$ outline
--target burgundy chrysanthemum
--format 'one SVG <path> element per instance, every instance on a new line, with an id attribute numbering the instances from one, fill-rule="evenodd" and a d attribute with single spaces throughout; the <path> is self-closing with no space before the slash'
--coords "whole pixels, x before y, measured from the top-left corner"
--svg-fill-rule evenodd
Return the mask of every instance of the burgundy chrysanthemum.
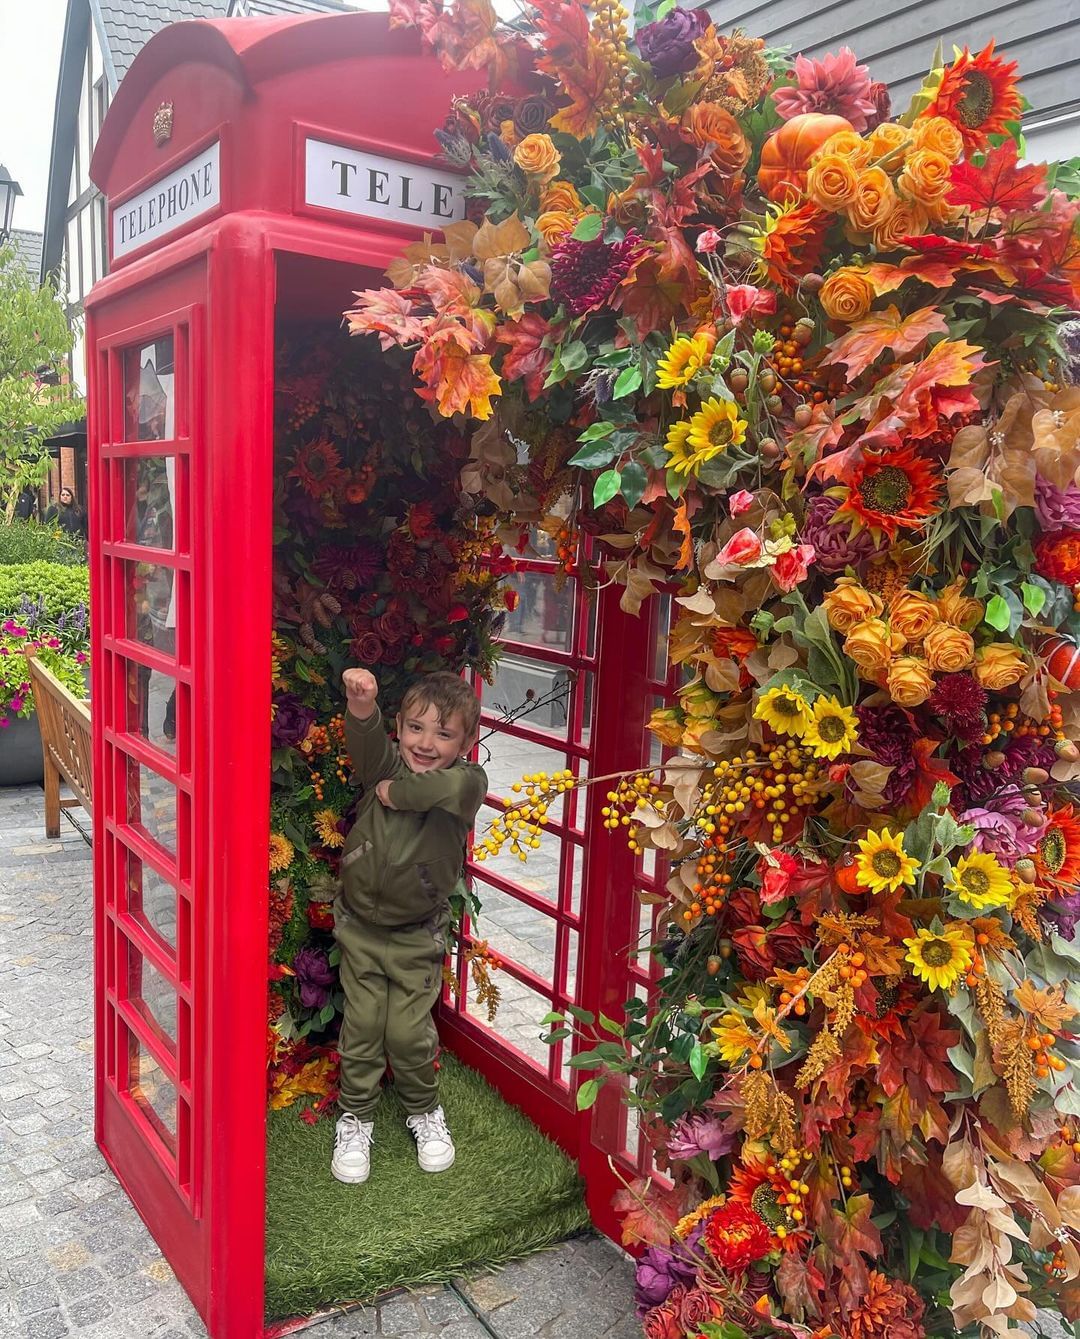
<path id="1" fill-rule="evenodd" d="M 640 235 L 631 229 L 621 242 L 607 243 L 601 237 L 585 243 L 569 237 L 553 248 L 551 256 L 552 292 L 564 302 L 571 316 L 577 317 L 597 308 L 604 302 L 646 253 L 647 247 Z"/>
<path id="2" fill-rule="evenodd" d="M 868 528 L 853 535 L 849 521 L 832 524 L 832 518 L 840 505 L 839 500 L 825 496 L 817 496 L 810 500 L 801 534 L 801 539 L 815 548 L 816 566 L 825 573 L 840 573 L 850 566 L 856 569 L 866 560 L 884 547 L 884 542 L 876 544 Z"/>
<path id="3" fill-rule="evenodd" d="M 869 752 L 874 760 L 893 769 L 883 791 L 883 800 L 890 805 L 899 805 L 903 803 L 915 779 L 917 767 L 914 745 L 920 735 L 903 710 L 895 705 L 880 707 L 859 706 L 855 709 L 859 722 L 859 741 Z"/>
<path id="4" fill-rule="evenodd" d="M 974 677 L 966 673 L 950 673 L 939 678 L 928 704 L 932 711 L 944 718 L 950 729 L 960 740 L 973 741 L 982 735 L 984 728 L 983 715 L 987 701 L 987 693 Z"/>

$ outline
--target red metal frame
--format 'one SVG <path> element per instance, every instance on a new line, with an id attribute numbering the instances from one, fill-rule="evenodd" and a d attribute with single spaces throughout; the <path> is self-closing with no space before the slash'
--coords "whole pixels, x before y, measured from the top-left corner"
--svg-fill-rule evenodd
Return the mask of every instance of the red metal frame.
<path id="1" fill-rule="evenodd" d="M 111 106 L 92 167 L 95 181 L 114 202 L 148 185 L 215 137 L 222 141 L 221 211 L 121 259 L 88 298 L 90 495 L 95 787 L 96 1138 L 216 1339 L 263 1337 L 265 1049 L 272 541 L 274 318 L 321 315 L 334 322 L 352 294 L 416 236 L 409 227 L 298 206 L 299 126 L 423 163 L 450 96 L 468 91 L 468 82 L 420 56 L 413 35 L 388 31 L 381 15 L 352 13 L 314 18 L 195 22 L 163 30 L 140 52 Z M 637 874 L 633 857 L 599 822 L 604 786 L 570 799 L 569 821 L 548 830 L 562 849 L 557 898 L 550 902 L 487 867 L 480 877 L 552 920 L 555 948 L 551 977 L 509 961 L 505 973 L 561 1010 L 570 1000 L 566 977 L 577 935 L 576 1002 L 615 1016 L 637 982 L 625 954 L 638 935 L 637 909 L 627 896 Z M 510 642 L 507 651 L 575 674 L 567 736 L 559 742 L 526 721 L 502 731 L 507 738 L 551 748 L 594 776 L 637 760 L 651 691 L 642 623 L 620 613 L 617 591 L 604 591 L 594 607 L 575 584 L 576 632 L 568 650 Z M 443 1011 L 446 1040 L 581 1162 L 594 1219 L 614 1235 L 609 1195 L 629 1166 L 618 1094 L 606 1092 L 593 1112 L 577 1113 L 561 1046 L 536 1063 L 461 1006 Z M 177 416 L 171 438 L 137 441 L 125 432 L 124 368 L 131 351 L 169 335 L 173 338 Z M 129 529 L 132 472 L 163 456 L 174 460 L 173 543 L 149 545 Z M 152 675 L 167 675 L 176 685 L 176 751 L 143 727 L 140 704 Z M 154 645 L 140 639 L 134 603 L 138 580 L 150 573 L 159 624 L 175 591 L 175 635 Z M 163 100 L 175 105 L 178 137 L 163 154 L 152 144 L 151 123 Z M 139 1062 L 177 1093 L 173 1122 L 154 1112 Z M 133 805 L 135 788 L 175 808 L 175 837 Z M 386 90 L 410 88 L 410 125 L 401 126 L 400 101 Z M 522 565 L 541 580 L 555 565 L 540 556 Z M 152 899 L 164 893 L 175 900 L 172 919 Z M 585 676 L 594 676 L 588 720 Z"/>

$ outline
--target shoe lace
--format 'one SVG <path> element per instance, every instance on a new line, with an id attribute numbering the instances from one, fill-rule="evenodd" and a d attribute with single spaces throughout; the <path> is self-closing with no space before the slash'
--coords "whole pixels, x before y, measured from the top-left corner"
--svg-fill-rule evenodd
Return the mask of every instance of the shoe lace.
<path id="1" fill-rule="evenodd" d="M 340 1119 L 337 1129 L 337 1140 L 342 1149 L 357 1144 L 365 1144 L 369 1146 L 373 1143 L 373 1131 L 369 1124 L 363 1122 L 352 1113 L 345 1113 Z"/>
<path id="2" fill-rule="evenodd" d="M 436 1139 L 448 1142 L 450 1138 L 449 1131 L 444 1114 L 441 1108 L 433 1112 L 411 1118 L 410 1122 L 418 1138 L 426 1141 Z"/>

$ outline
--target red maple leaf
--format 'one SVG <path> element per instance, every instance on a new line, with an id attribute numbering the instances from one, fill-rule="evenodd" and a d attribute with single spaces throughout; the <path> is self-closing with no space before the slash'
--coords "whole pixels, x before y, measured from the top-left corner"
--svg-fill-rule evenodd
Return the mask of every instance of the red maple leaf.
<path id="1" fill-rule="evenodd" d="M 500 371 L 505 382 L 510 383 L 519 379 L 523 379 L 529 401 L 537 399 L 542 391 L 543 383 L 552 360 L 552 350 L 542 347 L 542 342 L 551 332 L 550 323 L 537 313 L 527 313 L 518 320 L 506 323 L 498 333 L 497 343 L 508 346 L 509 352 L 504 356 Z"/>
<path id="2" fill-rule="evenodd" d="M 655 1184 L 651 1179 L 638 1178 L 613 1196 L 612 1203 L 615 1212 L 621 1216 L 621 1238 L 624 1246 L 636 1245 L 668 1244 L 673 1226 L 681 1216 L 681 1201 L 677 1195 Z"/>
<path id="3" fill-rule="evenodd" d="M 1011 139 L 988 151 L 981 166 L 966 160 L 956 164 L 951 171 L 952 184 L 947 197 L 950 204 L 985 211 L 995 210 L 1010 212 L 1034 208 L 1046 199 L 1046 168 L 1044 164 L 1019 165 L 1017 147 Z"/>
<path id="4" fill-rule="evenodd" d="M 943 1017 L 934 1006 L 927 1006 L 904 1019 L 904 1035 L 882 1045 L 877 1077 L 885 1093 L 891 1097 L 905 1087 L 909 1090 L 915 1106 L 921 1108 L 930 1094 L 950 1092 L 955 1082 L 955 1072 L 948 1059 L 948 1050 L 959 1042 L 960 1029 L 944 1025 Z"/>
<path id="5" fill-rule="evenodd" d="M 935 1145 L 927 1145 L 924 1151 L 927 1161 L 923 1163 L 907 1160 L 903 1165 L 899 1189 L 909 1201 L 909 1216 L 916 1227 L 926 1231 L 935 1228 L 952 1233 L 966 1219 L 969 1209 L 955 1203 L 955 1189 L 944 1175 L 941 1165 L 941 1150 Z"/>

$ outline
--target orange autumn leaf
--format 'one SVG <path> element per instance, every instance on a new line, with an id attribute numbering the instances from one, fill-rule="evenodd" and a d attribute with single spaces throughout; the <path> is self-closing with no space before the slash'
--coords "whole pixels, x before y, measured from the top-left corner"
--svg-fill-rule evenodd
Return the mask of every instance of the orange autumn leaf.
<path id="1" fill-rule="evenodd" d="M 269 1105 L 274 1110 L 285 1108 L 304 1095 L 324 1096 L 329 1090 L 331 1076 L 334 1065 L 329 1056 L 307 1062 L 295 1073 L 279 1072 L 273 1076 Z"/>
<path id="2" fill-rule="evenodd" d="M 872 312 L 852 326 L 847 334 L 835 341 L 822 361 L 823 365 L 845 363 L 850 380 L 862 373 L 885 351 L 897 356 L 914 351 L 932 335 L 946 332 L 947 324 L 942 314 L 931 307 L 923 307 L 903 318 L 896 306 L 891 305 L 883 311 Z"/>
<path id="3" fill-rule="evenodd" d="M 563 88 L 571 97 L 571 105 L 561 108 L 551 119 L 551 128 L 571 135 L 580 140 L 595 132 L 600 122 L 600 108 L 609 79 L 610 70 L 606 59 L 595 40 L 590 36 L 584 55 L 584 63 L 563 72 Z"/>
<path id="4" fill-rule="evenodd" d="M 434 365 L 437 378 L 429 391 L 420 393 L 427 399 L 435 398 L 440 412 L 446 418 L 458 412 L 467 413 L 479 420 L 487 420 L 492 414 L 491 396 L 501 393 L 501 380 L 491 366 L 491 356 L 487 354 L 467 354 L 456 345 L 448 345 Z"/>
<path id="5" fill-rule="evenodd" d="M 1038 989 L 1031 980 L 1024 980 L 1014 991 L 1014 1001 L 1025 1012 L 1032 1015 L 1047 1031 L 1057 1031 L 1067 1019 L 1074 1017 L 1076 1012 L 1065 1000 L 1065 986 L 1061 985 L 1051 990 Z"/>
<path id="6" fill-rule="evenodd" d="M 672 1228 L 680 1216 L 678 1202 L 670 1192 L 648 1178 L 639 1178 L 632 1181 L 612 1197 L 612 1206 L 621 1219 L 621 1237 L 624 1245 L 669 1243 Z"/>
<path id="7" fill-rule="evenodd" d="M 683 536 L 677 560 L 675 565 L 676 570 L 687 569 L 692 565 L 694 556 L 692 535 L 687 510 L 687 504 L 685 499 L 681 499 L 673 515 L 672 524 L 675 531 Z"/>

